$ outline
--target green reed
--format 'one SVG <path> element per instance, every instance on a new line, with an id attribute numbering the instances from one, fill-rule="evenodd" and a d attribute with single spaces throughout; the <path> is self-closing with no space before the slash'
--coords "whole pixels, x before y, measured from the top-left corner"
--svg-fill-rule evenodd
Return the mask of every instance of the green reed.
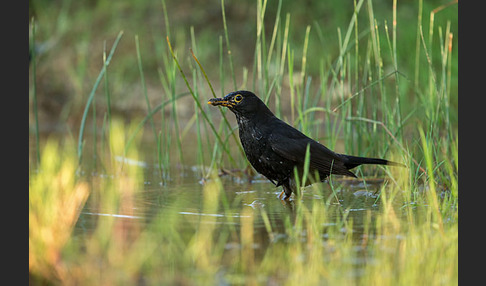
<path id="1" fill-rule="evenodd" d="M 233 59 L 231 50 L 230 46 L 230 42 L 228 34 L 228 30 L 226 20 L 226 18 L 224 0 L 221 0 L 221 5 L 223 24 L 224 32 L 227 49 L 228 59 L 229 57 L 230 72 L 232 76 L 233 83 L 233 87 L 236 91 L 237 87 L 236 78 L 235 73 Z"/>
<path id="2" fill-rule="evenodd" d="M 254 46 L 254 67 L 239 67 L 234 64 L 235 56 L 230 37 L 232 28 L 226 18 L 225 2 L 221 0 L 223 33 L 219 36 L 219 64 L 221 95 L 226 93 L 224 82 L 228 79 L 233 82 L 232 89 L 254 87 L 257 94 L 283 119 L 332 148 L 343 146 L 345 152 L 363 155 L 384 156 L 395 149 L 405 150 L 407 143 L 402 141 L 403 134 L 410 134 L 410 125 L 415 118 L 430 123 L 425 132 L 435 132 L 446 125 L 449 139 L 454 134 L 451 103 L 455 96 L 450 90 L 454 87 L 452 45 L 454 37 L 449 23 L 445 28 L 437 25 L 436 16 L 448 9 L 449 5 L 439 6 L 430 13 L 430 19 L 422 18 L 424 2 L 418 3 L 415 64 L 411 64 L 414 77 L 409 74 L 400 60 L 401 51 L 399 30 L 404 28 L 399 19 L 400 5 L 393 1 L 391 25 L 376 16 L 372 1 L 354 1 L 354 10 L 348 23 L 337 29 L 335 44 L 325 42 L 320 21 L 316 21 L 302 29 L 291 28 L 293 23 L 292 15 L 288 13 L 283 17 L 282 1 L 277 1 L 276 15 L 268 15 L 270 2 L 258 0 L 257 7 L 255 36 L 248 46 Z M 180 126 L 180 115 L 178 110 L 179 88 L 180 71 L 167 46 L 161 41 L 155 41 L 155 49 L 161 64 L 158 70 L 162 91 L 161 102 L 171 99 L 171 111 L 158 109 L 161 119 L 157 125 L 151 118 L 149 122 L 154 138 L 162 131 L 160 146 L 168 150 L 175 147 L 180 158 L 163 158 L 166 166 L 175 161 L 183 162 L 183 131 L 188 130 L 188 126 Z M 234 144 L 240 151 L 241 159 L 230 159 L 232 165 L 246 165 L 234 128 L 229 123 L 224 110 L 220 111 L 225 127 L 213 128 L 205 101 L 207 97 L 205 87 L 200 85 L 193 98 L 198 111 L 199 132 L 209 127 L 209 132 L 219 142 L 214 146 L 216 154 L 231 154 L 216 157 L 220 167 L 225 157 L 233 157 Z M 88 111 L 93 105 L 95 92 L 103 76 L 105 81 L 107 124 L 111 123 L 112 103 L 109 86 L 106 70 L 120 37 L 116 39 L 109 56 L 105 52 L 103 68 L 88 97 L 82 117 L 78 139 L 78 153 L 81 160 Z M 209 64 L 196 59 L 196 64 L 186 69 L 187 53 L 182 47 L 178 49 L 182 70 L 189 74 L 200 70 L 214 97 L 216 96 L 207 73 L 203 67 Z M 147 96 L 147 87 L 141 59 L 145 50 L 136 39 L 135 47 L 142 89 L 148 109 L 146 114 L 153 114 Z M 161 1 L 166 34 L 171 35 L 170 19 L 165 2 Z M 325 52 L 315 53 L 316 42 L 323 47 L 334 45 L 339 53 L 335 56 Z M 414 159 L 416 168 L 420 160 L 413 158 L 421 153 L 414 144 L 407 155 Z M 197 139 L 199 151 L 206 148 L 207 142 Z M 318 76 L 309 68 L 319 62 Z M 193 31 L 192 46 L 197 44 L 197 36 Z M 290 110 L 290 115 L 282 114 L 282 107 Z M 274 17 L 275 21 L 268 25 L 268 17 Z M 422 21 L 428 21 L 428 27 L 422 28 Z M 237 78 L 240 73 L 244 76 L 241 80 Z M 373 154 L 377 150 L 383 150 L 378 154 Z M 232 139 L 227 142 L 228 133 Z M 229 66 L 229 74 L 224 72 Z"/>
<path id="3" fill-rule="evenodd" d="M 231 25 L 226 22 L 225 2 L 221 0 L 223 33 L 219 37 L 219 77 L 207 73 L 212 67 L 197 55 L 201 46 L 195 31 L 191 28 L 191 55 L 182 44 L 175 50 L 169 41 L 158 41 L 155 48 L 159 60 L 160 102 L 153 107 L 148 104 L 146 87 L 142 88 L 147 105 L 147 113 L 125 125 L 112 113 L 107 68 L 119 43 L 122 32 L 116 39 L 86 102 L 77 144 L 64 149 L 50 143 L 39 152 L 41 173 L 29 172 L 29 273 L 33 282 L 47 282 L 55 284 L 241 284 L 264 284 L 270 281 L 280 285 L 309 284 L 354 285 L 455 284 L 457 280 L 458 176 L 458 136 L 453 101 L 457 96 L 453 82 L 453 38 L 451 25 L 437 26 L 431 16 L 428 29 L 422 25 L 424 3 L 420 0 L 417 24 L 416 60 L 411 65 L 413 73 L 409 73 L 406 64 L 400 61 L 400 36 L 403 23 L 397 21 L 401 8 L 394 0 L 391 26 L 377 15 L 371 1 L 355 1 L 353 14 L 345 27 L 336 29 L 335 42 L 324 42 L 323 24 L 317 21 L 302 28 L 295 25 L 291 12 L 281 16 L 284 4 L 280 0 L 271 32 L 265 25 L 270 1 L 256 2 L 258 27 L 253 38 L 255 50 L 253 67 L 239 67 L 232 62 L 239 56 L 230 47 Z M 334 150 L 365 156 L 379 156 L 406 164 L 408 168 L 381 168 L 375 173 L 372 166 L 356 170 L 360 177 L 384 176 L 386 181 L 371 201 L 378 206 L 362 211 L 362 217 L 351 217 L 352 210 L 341 201 L 346 186 L 332 175 L 328 184 L 317 184 L 300 189 L 290 212 L 272 211 L 271 206 L 249 207 L 240 195 L 230 200 L 223 180 L 217 175 L 218 169 L 248 166 L 238 141 L 231 113 L 221 109 L 213 115 L 206 103 L 210 96 L 217 96 L 211 81 L 214 77 L 221 80 L 221 95 L 227 94 L 225 80 L 229 80 L 231 89 L 253 87 L 278 116 Z M 83 207 L 135 217 L 137 196 L 144 187 L 144 170 L 116 158 L 151 161 L 141 155 L 141 142 L 146 126 L 156 138 L 156 160 L 163 184 L 160 190 L 161 207 L 154 216 L 138 224 L 111 216 L 100 216 L 91 230 L 73 234 L 76 221 L 81 230 L 85 225 L 77 216 Z M 88 187 L 75 173 L 75 158 L 83 156 L 84 131 L 97 88 L 104 76 L 107 105 L 102 128 L 107 152 L 99 152 L 104 173 L 114 178 L 95 177 Z M 200 191 L 201 215 L 196 221 L 179 214 L 191 194 L 179 194 L 170 200 L 166 194 L 170 167 L 177 163 L 190 164 L 191 156 L 186 152 L 185 134 L 195 125 L 196 164 L 211 168 L 200 172 L 205 181 Z M 178 110 L 179 101 L 188 95 L 192 97 L 194 115 L 183 128 Z M 336 47 L 337 54 L 313 53 L 316 43 Z M 143 45 L 136 45 L 139 75 L 143 85 Z M 168 12 L 162 0 L 166 34 L 170 36 Z M 252 198 L 258 199 L 261 186 L 254 184 L 251 188 L 258 191 Z M 58 239 L 46 241 L 40 230 Z M 317 63 L 318 73 L 311 71 L 311 63 Z M 110 84 L 119 80 L 110 72 Z M 309 176 L 307 166 L 302 178 L 301 183 Z M 439 8 L 430 15 L 435 15 L 447 8 Z M 362 218 L 362 229 L 356 227 Z"/>
<path id="4" fill-rule="evenodd" d="M 141 84 L 146 103 L 147 107 L 147 111 L 149 115 L 150 114 L 152 113 L 150 104 L 147 93 L 147 89 L 145 81 L 145 79 L 143 71 L 142 61 L 139 44 L 139 39 L 138 35 L 135 35 L 135 40 L 137 57 L 137 61 L 140 74 Z M 149 119 L 152 130 L 155 138 L 157 135 L 154 122 L 152 117 L 149 118 Z"/>
<path id="5" fill-rule="evenodd" d="M 102 70 L 100 72 L 90 93 L 86 103 L 82 119 L 81 118 L 80 129 L 78 139 L 78 158 L 79 162 L 81 162 L 83 150 L 83 145 L 84 131 L 87 118 L 90 107 L 95 95 L 95 93 L 106 71 L 106 67 L 109 65 L 115 51 L 123 34 L 123 31 L 120 31 L 117 36 L 112 47 L 108 56 L 104 62 Z"/>
<path id="6" fill-rule="evenodd" d="M 240 200 L 228 201 L 222 180 L 213 172 L 201 192 L 201 214 L 227 214 L 220 217 L 209 215 L 193 221 L 177 213 L 183 206 L 185 198 L 164 201 L 165 206 L 152 218 L 142 225 L 111 216 L 101 216 L 91 232 L 78 234 L 73 238 L 72 230 L 83 204 L 87 209 L 129 216 L 137 216 L 134 206 L 139 191 L 144 183 L 142 168 L 109 158 L 114 155 L 123 156 L 127 153 L 124 143 L 135 126 L 125 126 L 118 120 L 113 120 L 109 135 L 111 156 L 104 157 L 108 172 L 115 175 L 115 179 L 99 178 L 88 185 L 75 178 L 76 156 L 75 148 L 60 148 L 49 143 L 41 154 L 43 173 L 31 174 L 30 186 L 31 190 L 29 213 L 30 272 L 32 281 L 65 284 L 135 283 L 141 279 L 148 284 L 172 284 L 182 279 L 187 283 L 215 284 L 224 281 L 230 284 L 263 283 L 269 279 L 280 284 L 304 283 L 308 284 L 391 285 L 411 283 L 436 283 L 453 285 L 457 278 L 457 214 L 452 207 L 443 207 L 432 192 L 424 192 L 417 197 L 420 208 L 424 208 L 425 212 L 417 212 L 402 191 L 410 189 L 408 177 L 403 171 L 393 175 L 395 182 L 383 187 L 379 200 L 380 208 L 363 213 L 363 230 L 354 229 L 355 221 L 349 217 L 350 208 L 334 207 L 332 193 L 328 199 L 303 201 L 294 205 L 294 212 L 276 214 L 265 208 L 252 208 L 242 205 Z M 431 142 L 422 137 L 427 159 L 427 167 L 433 168 Z M 127 152 L 130 158 L 137 159 L 141 135 L 137 137 Z M 259 222 L 263 222 L 268 241 L 263 247 L 256 229 Z M 316 195 L 323 195 L 322 184 L 316 184 L 306 191 Z M 38 234 L 42 223 L 44 233 L 48 230 L 59 239 L 49 240 Z M 52 213 L 64 214 L 62 219 L 46 215 L 46 205 Z M 433 180 L 429 180 L 429 188 L 437 188 Z M 226 247 L 235 244 L 239 246 L 235 250 Z M 94 194 L 86 201 L 88 192 Z M 285 239 L 275 239 L 283 234 Z"/>

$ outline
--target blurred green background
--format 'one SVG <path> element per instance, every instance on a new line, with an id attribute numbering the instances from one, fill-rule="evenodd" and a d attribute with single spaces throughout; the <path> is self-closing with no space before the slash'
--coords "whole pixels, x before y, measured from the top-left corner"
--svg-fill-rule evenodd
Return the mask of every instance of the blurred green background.
<path id="1" fill-rule="evenodd" d="M 223 36 L 224 60 L 227 61 L 222 12 L 221 0 L 199 1 L 165 1 L 169 19 L 164 18 L 163 1 L 129 1 L 123 0 L 115 1 L 29 0 L 29 18 L 34 17 L 36 25 L 37 95 L 39 103 L 39 118 L 41 132 L 65 128 L 64 123 L 77 125 L 89 93 L 103 64 L 103 52 L 105 44 L 108 53 L 118 32 L 125 32 L 109 67 L 110 87 L 114 112 L 145 112 L 146 107 L 141 86 L 136 54 L 135 35 L 139 37 L 142 62 L 149 99 L 154 102 L 160 102 L 162 90 L 159 72 L 164 65 L 164 56 L 168 54 L 166 38 L 168 34 L 184 69 L 195 64 L 190 54 L 192 26 L 197 44 L 196 53 L 217 92 L 222 89 L 226 93 L 233 90 L 229 75 L 221 84 L 219 63 L 220 47 L 219 40 Z M 339 55 L 339 43 L 338 28 L 344 36 L 354 10 L 355 1 L 298 1 L 282 0 L 280 26 L 284 25 L 286 13 L 290 13 L 289 46 L 295 50 L 295 59 L 301 58 L 306 27 L 311 26 L 308 51 L 307 75 L 317 77 L 323 60 L 325 66 L 331 66 Z M 226 19 L 237 81 L 240 86 L 244 67 L 251 75 L 254 66 L 257 23 L 257 1 L 225 1 Z M 397 50 L 398 70 L 410 80 L 415 78 L 415 59 L 417 39 L 417 21 L 419 10 L 419 1 L 397 1 Z M 435 27 L 445 27 L 449 23 L 453 38 L 452 58 L 457 59 L 458 45 L 458 32 L 457 5 L 446 6 L 455 1 L 423 1 L 422 21 L 424 36 L 427 37 L 431 11 L 439 9 L 434 18 Z M 371 3 L 380 29 L 384 29 L 385 22 L 391 30 L 393 11 L 393 1 L 378 0 Z M 272 35 L 279 1 L 269 0 L 266 5 L 264 32 L 269 42 Z M 381 40 L 385 71 L 393 69 L 387 41 Z M 365 35 L 369 22 L 365 6 L 358 16 L 359 31 Z M 440 52 L 430 52 L 433 65 L 440 66 Z M 439 35 L 435 30 L 432 49 L 439 49 Z M 454 76 L 451 80 L 451 91 L 457 91 L 457 80 Z M 452 61 L 452 75 L 457 74 L 457 61 Z M 188 91 L 181 79 L 178 93 Z M 366 42 L 359 49 L 365 59 Z M 452 96 L 452 106 L 457 106 L 457 96 Z M 427 63 L 426 57 L 422 51 L 420 60 Z M 301 61 L 297 60 L 294 69 L 299 70 Z M 97 104 L 106 105 L 100 95 Z M 225 62 L 223 72 L 228 73 L 228 64 Z M 415 91 L 409 89 L 411 101 Z M 187 109 L 187 114 L 193 111 L 192 107 Z M 426 75 L 426 67 L 421 73 Z M 170 24 L 167 30 L 166 19 Z M 97 90 L 102 93 L 102 87 Z"/>
<path id="2" fill-rule="evenodd" d="M 255 277 L 294 285 L 306 280 L 335 285 L 372 285 L 437 284 L 454 285 L 457 279 L 458 131 L 458 8 L 457 1 L 387 1 L 379 0 L 293 1 L 285 0 L 223 1 L 227 28 L 223 24 L 222 1 L 157 0 L 117 1 L 29 0 L 30 31 L 29 114 L 29 216 L 29 275 L 33 282 L 53 281 L 52 270 L 58 271 L 54 279 L 83 285 L 136 284 L 146 281 L 198 285 L 202 275 L 210 286 L 221 280 L 248 285 Z M 357 173 L 360 178 L 380 179 L 377 174 L 387 177 L 378 194 L 368 192 L 369 184 L 340 187 L 341 181 L 313 185 L 295 212 L 280 204 L 270 183 L 249 185 L 248 163 L 239 148 L 234 115 L 205 104 L 213 95 L 189 49 L 193 49 L 219 97 L 239 87 L 255 91 L 279 117 L 337 152 L 389 159 L 406 164 L 408 168 L 390 168 L 386 173 L 369 167 Z M 104 77 L 100 77 L 104 59 L 114 45 L 116 49 Z M 187 86 L 168 49 L 168 36 L 187 81 Z M 258 37 L 260 3 L 265 6 L 262 37 Z M 276 18 L 280 17 L 274 46 L 270 48 Z M 253 236 L 261 238 L 262 247 L 253 251 Z M 355 23 L 353 19 L 356 3 L 362 3 Z M 255 276 L 253 268 L 263 269 L 262 276 Z M 155 114 L 150 122 L 148 101 Z M 124 32 L 118 45 L 114 44 L 120 31 Z M 226 33 L 231 47 L 231 58 L 228 53 Z M 367 203 L 354 209 L 354 201 Z M 396 11 L 396 34 L 392 31 Z M 288 41 L 284 38 L 288 19 Z M 124 215 L 123 219 L 105 214 Z"/>

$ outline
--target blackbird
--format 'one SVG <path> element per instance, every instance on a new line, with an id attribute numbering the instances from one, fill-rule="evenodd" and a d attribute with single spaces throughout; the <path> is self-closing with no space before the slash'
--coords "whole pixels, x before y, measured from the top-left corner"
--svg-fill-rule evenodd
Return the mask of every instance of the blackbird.
<path id="1" fill-rule="evenodd" d="M 276 117 L 260 98 L 250 91 L 239 90 L 228 94 L 223 98 L 212 98 L 207 103 L 216 106 L 225 106 L 235 114 L 239 129 L 239 136 L 247 158 L 256 171 L 263 175 L 274 184 L 283 188 L 280 198 L 285 194 L 284 200 L 288 200 L 296 187 L 294 177 L 294 168 L 297 167 L 298 175 L 302 176 L 306 154 L 307 145 L 310 151 L 309 174 L 310 178 L 305 182 L 306 186 L 317 181 L 324 181 L 330 174 L 343 175 L 357 178 L 350 170 L 362 164 L 403 165 L 383 159 L 359 157 L 336 153 Z M 318 174 L 317 178 L 312 175 Z"/>

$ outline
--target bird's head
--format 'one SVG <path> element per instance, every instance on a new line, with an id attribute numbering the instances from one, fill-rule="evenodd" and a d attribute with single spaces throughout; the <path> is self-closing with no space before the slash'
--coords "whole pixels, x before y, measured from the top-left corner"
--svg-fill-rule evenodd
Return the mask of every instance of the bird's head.
<path id="1" fill-rule="evenodd" d="M 227 107 L 234 113 L 238 115 L 251 115 L 258 114 L 262 112 L 266 113 L 269 112 L 273 115 L 261 99 L 256 96 L 253 92 L 241 90 L 227 94 L 224 98 L 211 98 L 207 103 L 217 107 L 219 105 Z"/>

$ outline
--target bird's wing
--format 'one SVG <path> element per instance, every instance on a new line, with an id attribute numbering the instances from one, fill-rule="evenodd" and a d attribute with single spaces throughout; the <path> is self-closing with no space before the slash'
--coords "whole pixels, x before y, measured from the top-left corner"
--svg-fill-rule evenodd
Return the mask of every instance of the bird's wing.
<path id="1" fill-rule="evenodd" d="M 278 126 L 281 128 L 274 128 L 268 139 L 269 144 L 273 151 L 284 158 L 294 161 L 298 165 L 304 165 L 307 146 L 310 143 L 310 167 L 318 170 L 322 173 L 327 174 L 331 173 L 352 176 L 356 176 L 345 167 L 339 154 L 337 154 L 316 141 L 308 137 L 296 129 L 288 125 L 288 127 Z"/>

